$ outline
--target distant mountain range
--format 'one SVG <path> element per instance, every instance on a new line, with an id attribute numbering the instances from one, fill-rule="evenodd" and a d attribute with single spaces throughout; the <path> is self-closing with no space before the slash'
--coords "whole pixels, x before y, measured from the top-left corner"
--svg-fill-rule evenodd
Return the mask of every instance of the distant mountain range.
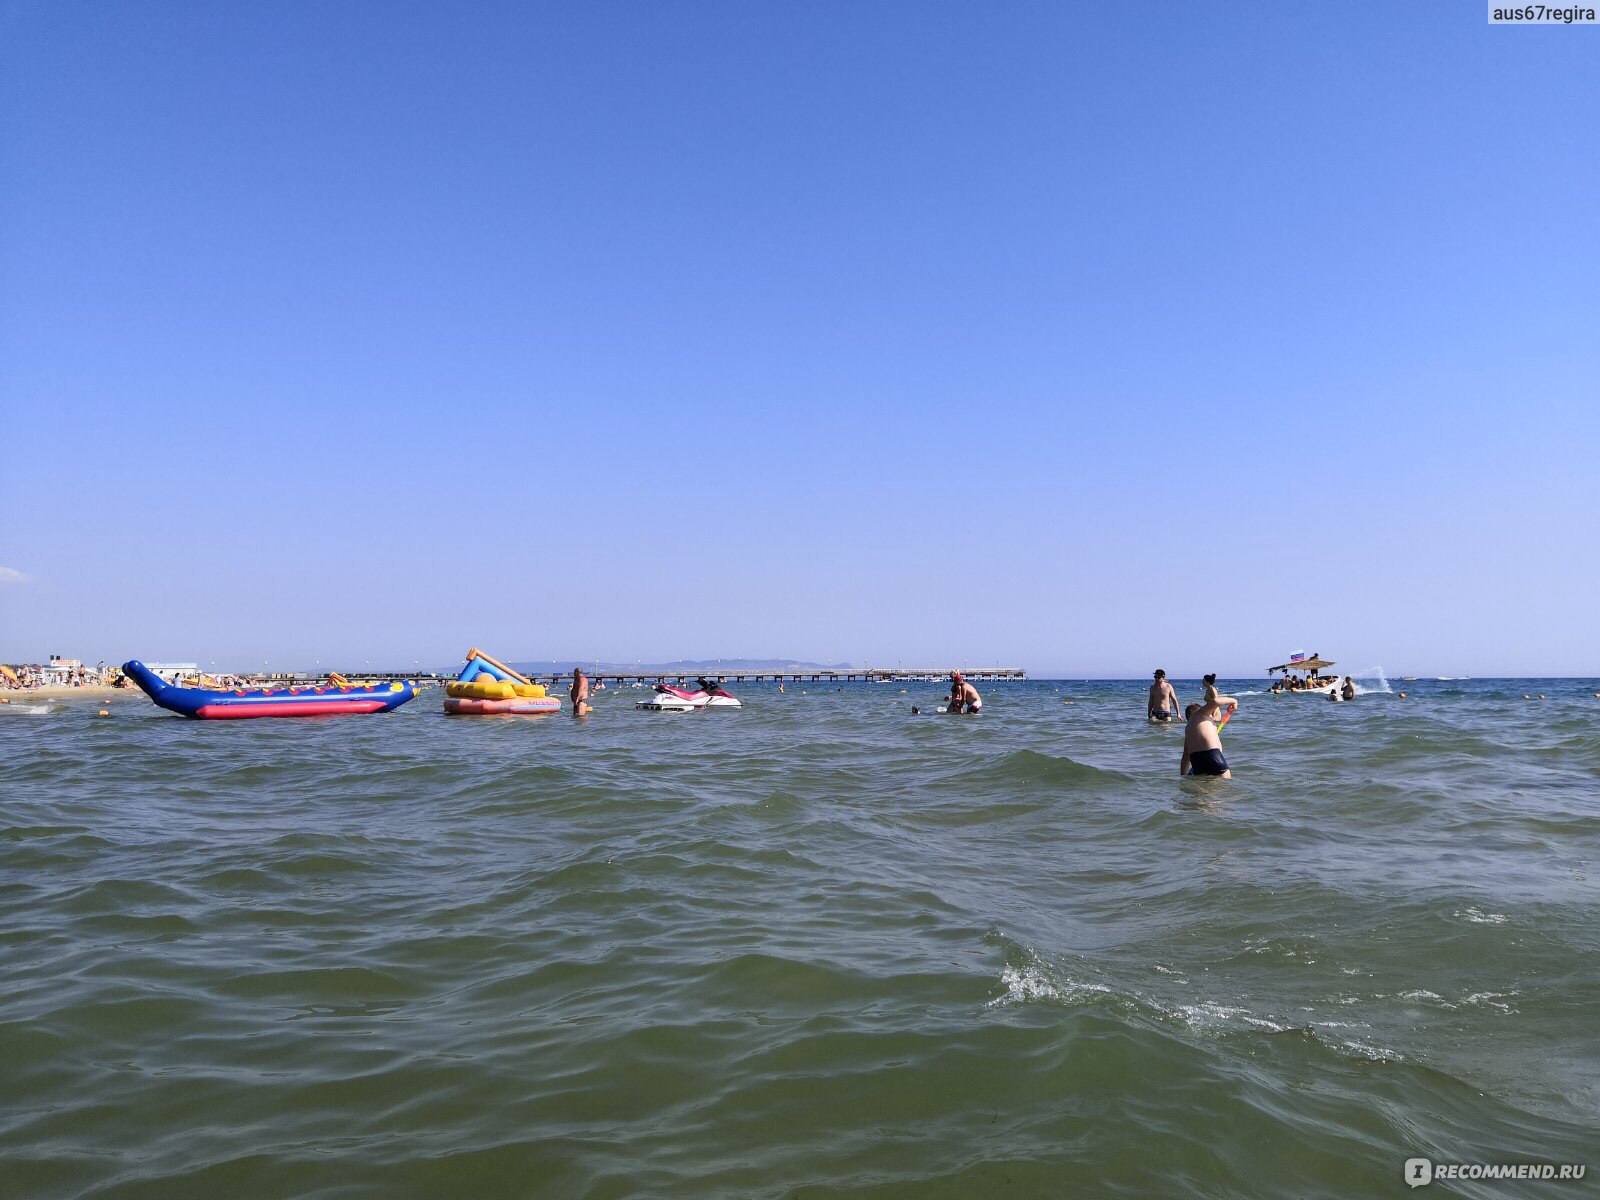
<path id="1" fill-rule="evenodd" d="M 706 660 L 680 660 L 669 662 L 642 662 L 620 663 L 561 660 L 536 662 L 523 661 L 507 664 L 519 672 L 531 675 L 547 675 L 553 672 L 562 674 L 569 673 L 573 666 L 580 666 L 590 673 L 634 673 L 687 674 L 727 672 L 852 670 L 853 664 L 846 662 L 827 664 L 798 660 L 762 659 L 710 659 Z"/>

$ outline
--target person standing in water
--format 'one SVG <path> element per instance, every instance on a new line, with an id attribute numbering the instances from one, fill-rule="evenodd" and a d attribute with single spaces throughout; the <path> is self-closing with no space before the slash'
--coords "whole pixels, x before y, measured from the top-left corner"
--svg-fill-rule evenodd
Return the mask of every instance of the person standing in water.
<path id="1" fill-rule="evenodd" d="M 1147 718 L 1152 721 L 1171 722 L 1176 718 L 1179 708 L 1175 691 L 1167 680 L 1164 669 L 1157 669 L 1154 673 L 1154 681 L 1150 687 L 1147 708 Z"/>
<path id="2" fill-rule="evenodd" d="M 982 699 L 977 691 L 970 683 L 966 682 L 960 672 L 956 671 L 951 674 L 952 687 L 947 709 L 949 713 L 979 714 L 982 708 Z"/>
<path id="3" fill-rule="evenodd" d="M 1352 677 L 1345 676 L 1341 690 L 1342 699 L 1346 701 L 1353 701 L 1356 697 L 1356 689 Z"/>
<path id="4" fill-rule="evenodd" d="M 1184 751 L 1180 763 L 1180 775 L 1208 775 L 1232 778 L 1221 748 L 1219 726 L 1225 710 L 1232 711 L 1238 709 L 1238 699 L 1220 694 L 1216 686 L 1215 672 L 1203 676 L 1205 695 L 1201 704 L 1188 706 L 1185 710 L 1186 723 Z"/>
<path id="5" fill-rule="evenodd" d="M 589 683 L 581 667 L 574 667 L 573 678 L 569 691 L 574 717 L 587 715 L 592 710 L 588 702 L 589 696 Z"/>
<path id="6" fill-rule="evenodd" d="M 1180 776 L 1208 776 L 1231 778 L 1231 771 L 1223 754 L 1218 727 L 1214 714 L 1218 712 L 1204 704 L 1190 704 L 1185 710 L 1186 723 L 1184 747 L 1180 762 Z M 1235 708 L 1238 704 L 1229 697 L 1219 697 L 1226 702 L 1230 700 Z"/>

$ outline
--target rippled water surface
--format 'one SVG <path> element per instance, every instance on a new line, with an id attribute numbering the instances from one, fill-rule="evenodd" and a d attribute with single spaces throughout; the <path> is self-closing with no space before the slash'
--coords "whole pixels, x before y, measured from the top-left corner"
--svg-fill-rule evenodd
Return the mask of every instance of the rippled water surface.
<path id="1" fill-rule="evenodd" d="M 188 722 L 129 696 L 100 720 L 82 703 L 0 714 L 0 1154 L 7 1195 L 35 1197 L 831 1197 L 1398 1195 L 1403 1159 L 1600 1161 L 1600 887 L 1600 682 L 1422 682 L 1346 704 L 1251 694 L 1225 734 L 1233 781 L 1179 781 L 1180 732 L 1145 725 L 1138 683 L 990 684 L 982 718 L 909 714 L 937 700 L 937 686 L 743 687 L 743 712 L 635 713 L 629 690 L 604 691 L 590 720 L 444 718 L 436 691 L 389 716 L 307 721 Z M 1594 1194 L 1585 1184 L 1461 1184 L 1460 1195 Z"/>

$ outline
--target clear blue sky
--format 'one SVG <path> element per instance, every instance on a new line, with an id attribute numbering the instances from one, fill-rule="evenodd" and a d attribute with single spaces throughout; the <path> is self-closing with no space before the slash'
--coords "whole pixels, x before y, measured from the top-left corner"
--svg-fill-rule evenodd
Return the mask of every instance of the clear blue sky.
<path id="1" fill-rule="evenodd" d="M 1595 673 L 1600 423 L 1600 28 L 1491 28 L 1473 3 L 718 4 L 38 3 L 0 5 L 0 434 L 7 452 L 0 534 L 0 660 L 182 658 L 222 665 L 449 662 L 474 644 L 509 658 L 743 656 L 1018 664 L 1043 673 L 1254 672 L 1291 650 L 1318 649 L 1348 665 L 1451 674 Z"/>

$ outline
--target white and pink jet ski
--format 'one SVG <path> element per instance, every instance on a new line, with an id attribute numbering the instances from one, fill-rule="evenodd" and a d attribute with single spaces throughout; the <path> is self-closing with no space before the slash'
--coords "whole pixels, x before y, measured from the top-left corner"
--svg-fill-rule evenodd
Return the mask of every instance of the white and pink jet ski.
<path id="1" fill-rule="evenodd" d="M 663 683 L 657 684 L 652 695 L 637 702 L 636 708 L 654 711 L 673 712 L 684 712 L 707 708 L 740 708 L 743 704 L 719 685 L 702 678 L 694 690 L 670 686 Z"/>

